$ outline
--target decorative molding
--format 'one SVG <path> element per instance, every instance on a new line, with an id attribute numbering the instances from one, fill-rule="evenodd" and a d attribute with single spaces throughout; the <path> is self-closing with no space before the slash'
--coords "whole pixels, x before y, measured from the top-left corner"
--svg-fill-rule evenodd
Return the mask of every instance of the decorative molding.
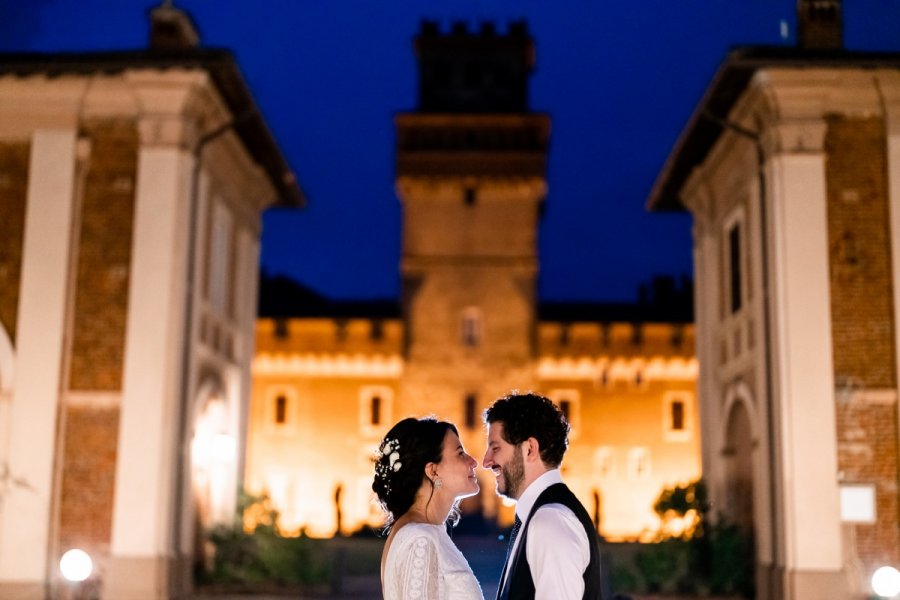
<path id="1" fill-rule="evenodd" d="M 839 406 L 843 404 L 850 405 L 895 405 L 898 401 L 898 390 L 893 388 L 877 389 L 849 389 L 845 387 L 837 386 L 835 389 L 835 396 Z"/>
<path id="2" fill-rule="evenodd" d="M 69 390 L 64 394 L 63 399 L 66 406 L 77 408 L 117 409 L 121 407 L 122 391 L 73 391 Z"/>
<path id="3" fill-rule="evenodd" d="M 254 358 L 251 369 L 254 376 L 267 375 L 321 377 L 362 377 L 399 378 L 403 372 L 403 359 L 398 355 L 384 355 L 378 354 L 369 356 L 358 354 L 353 355 L 343 354 L 318 354 L 308 353 L 278 354 L 260 353 Z"/>
<path id="4" fill-rule="evenodd" d="M 632 383 L 636 373 L 641 372 L 644 381 L 696 381 L 698 373 L 698 362 L 696 358 L 667 357 L 633 358 L 600 356 L 602 357 L 543 357 L 538 360 L 536 370 L 538 378 L 560 380 L 583 380 L 598 381 L 603 373 L 607 373 L 608 381 L 612 383 L 619 381 Z"/>
<path id="5" fill-rule="evenodd" d="M 822 154 L 827 126 L 826 122 L 819 118 L 811 119 L 791 121 L 786 121 L 770 124 L 763 130 L 761 140 L 766 156 L 771 156 L 777 154 Z"/>

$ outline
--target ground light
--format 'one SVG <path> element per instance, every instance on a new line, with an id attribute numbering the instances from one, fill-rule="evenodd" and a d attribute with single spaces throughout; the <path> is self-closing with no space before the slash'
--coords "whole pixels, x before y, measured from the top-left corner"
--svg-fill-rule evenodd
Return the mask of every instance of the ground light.
<path id="1" fill-rule="evenodd" d="M 60 570 L 65 579 L 71 582 L 76 583 L 86 580 L 91 574 L 93 566 L 91 558 L 85 551 L 78 549 L 71 549 L 64 553 L 60 560 Z"/>
<path id="2" fill-rule="evenodd" d="M 871 579 L 871 583 L 873 590 L 879 597 L 886 598 L 893 598 L 900 594 L 900 571 L 890 566 L 883 566 L 876 570 Z"/>

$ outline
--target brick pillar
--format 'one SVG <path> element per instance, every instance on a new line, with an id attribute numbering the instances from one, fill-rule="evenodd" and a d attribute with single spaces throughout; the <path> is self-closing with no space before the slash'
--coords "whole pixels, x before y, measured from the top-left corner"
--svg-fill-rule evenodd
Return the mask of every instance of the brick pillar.
<path id="1" fill-rule="evenodd" d="M 825 163 L 822 145 L 826 125 L 820 121 L 775 124 L 767 133 L 769 186 L 770 244 L 774 370 L 774 408 L 779 428 L 775 451 L 780 468 L 781 489 L 777 490 L 780 519 L 784 599 L 789 600 L 846 600 L 846 583 L 842 570 L 842 556 L 838 483 L 830 306 L 825 174 Z"/>
<path id="2" fill-rule="evenodd" d="M 43 597 L 46 578 L 50 567 L 48 553 L 53 495 L 57 418 L 64 358 L 64 346 L 74 220 L 76 216 L 76 133 L 73 129 L 36 131 L 32 137 L 16 341 L 16 373 L 10 417 L 9 469 L 12 476 L 25 478 L 31 489 L 12 486 L 5 492 L 0 526 L 0 597 Z"/>

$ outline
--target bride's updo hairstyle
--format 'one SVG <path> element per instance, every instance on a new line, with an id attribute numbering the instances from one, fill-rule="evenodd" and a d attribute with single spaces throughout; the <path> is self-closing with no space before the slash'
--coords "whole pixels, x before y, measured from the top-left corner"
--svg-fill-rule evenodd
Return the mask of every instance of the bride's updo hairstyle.
<path id="1" fill-rule="evenodd" d="M 429 463 L 441 463 L 443 442 L 448 430 L 458 435 L 458 430 L 453 424 L 428 417 L 423 419 L 407 418 L 394 425 L 382 441 L 375 456 L 375 474 L 372 487 L 385 514 L 387 528 L 410 509 L 425 478 L 425 466 Z M 428 479 L 431 484 L 434 492 L 433 483 Z"/>

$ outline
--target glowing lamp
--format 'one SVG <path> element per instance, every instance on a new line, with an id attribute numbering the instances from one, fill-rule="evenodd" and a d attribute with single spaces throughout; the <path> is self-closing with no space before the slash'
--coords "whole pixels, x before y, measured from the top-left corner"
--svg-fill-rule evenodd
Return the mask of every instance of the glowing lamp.
<path id="1" fill-rule="evenodd" d="M 879 596 L 885 598 L 892 598 L 900 594 L 900 571 L 890 566 L 883 566 L 876 570 L 871 579 L 871 584 L 874 592 Z"/>
<path id="2" fill-rule="evenodd" d="M 87 579 L 91 574 L 93 566 L 90 556 L 84 551 L 80 549 L 71 549 L 64 553 L 60 560 L 60 570 L 64 578 L 71 582 L 81 582 Z"/>

